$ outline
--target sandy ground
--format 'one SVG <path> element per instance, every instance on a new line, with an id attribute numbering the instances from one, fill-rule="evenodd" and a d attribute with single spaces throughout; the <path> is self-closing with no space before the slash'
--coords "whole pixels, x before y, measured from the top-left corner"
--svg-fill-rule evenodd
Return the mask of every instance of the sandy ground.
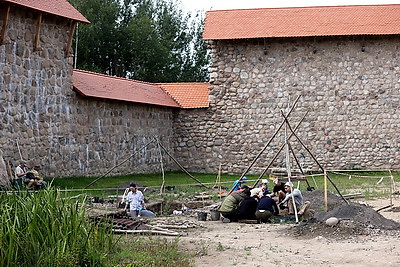
<path id="1" fill-rule="evenodd" d="M 389 234 L 382 234 L 377 236 L 365 235 L 352 235 L 338 240 L 325 237 L 321 235 L 313 238 L 297 237 L 292 235 L 290 229 L 294 225 L 223 223 L 219 221 L 206 221 L 201 223 L 204 227 L 188 231 L 180 238 L 182 246 L 195 252 L 197 256 L 194 265 L 201 266 L 324 266 L 400 266 L 400 254 L 399 231 L 389 231 Z M 379 212 L 387 218 L 400 222 L 400 212 L 383 211 Z M 376 209 L 388 205 L 390 200 L 372 200 L 367 203 Z M 397 197 L 394 201 L 395 208 L 400 206 L 400 201 Z"/>

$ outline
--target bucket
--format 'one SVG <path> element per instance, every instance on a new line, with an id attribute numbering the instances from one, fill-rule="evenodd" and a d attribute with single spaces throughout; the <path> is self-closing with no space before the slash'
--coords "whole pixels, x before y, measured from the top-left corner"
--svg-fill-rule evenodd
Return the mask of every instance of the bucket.
<path id="1" fill-rule="evenodd" d="M 220 212 L 216 210 L 211 210 L 211 220 L 214 221 L 219 221 L 220 219 Z"/>
<path id="2" fill-rule="evenodd" d="M 207 217 L 207 213 L 205 212 L 199 212 L 197 213 L 198 217 L 198 221 L 206 221 Z"/>

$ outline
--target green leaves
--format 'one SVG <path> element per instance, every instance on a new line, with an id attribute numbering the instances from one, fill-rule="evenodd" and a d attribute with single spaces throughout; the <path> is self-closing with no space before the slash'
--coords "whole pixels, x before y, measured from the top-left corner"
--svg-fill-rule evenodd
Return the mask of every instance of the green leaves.
<path id="1" fill-rule="evenodd" d="M 104 255 L 113 249 L 109 245 L 113 244 L 113 235 L 104 225 L 91 223 L 87 218 L 83 206 L 84 198 L 74 202 L 65 201 L 57 197 L 57 193 L 53 188 L 36 193 L 20 191 L 2 195 L 0 199 L 0 205 L 8 208 L 0 210 L 0 266 L 102 266 L 106 261 Z"/>
<path id="2" fill-rule="evenodd" d="M 198 14 L 194 16 L 185 13 L 178 7 L 174 1 L 168 0 L 69 0 L 92 24 L 80 24 L 77 32 L 78 47 L 77 56 L 78 68 L 92 71 L 150 82 L 204 81 L 208 80 L 207 68 L 209 60 L 205 43 L 202 39 L 203 16 Z"/>

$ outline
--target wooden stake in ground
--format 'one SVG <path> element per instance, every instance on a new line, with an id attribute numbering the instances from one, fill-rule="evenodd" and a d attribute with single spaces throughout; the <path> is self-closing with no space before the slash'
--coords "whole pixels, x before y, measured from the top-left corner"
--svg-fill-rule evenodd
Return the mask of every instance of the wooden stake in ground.
<path id="1" fill-rule="evenodd" d="M 219 197 L 220 199 L 222 198 L 221 194 L 222 196 L 221 181 L 221 169 L 222 165 L 220 162 L 219 166 L 218 175 L 218 180 L 217 178 L 218 182 Z"/>
<path id="2" fill-rule="evenodd" d="M 324 170 L 324 202 L 325 204 L 324 209 L 326 213 L 328 210 L 328 204 L 327 189 L 327 177 L 326 170 Z"/>
<path id="3" fill-rule="evenodd" d="M 160 194 L 163 194 L 164 190 L 165 180 L 165 175 L 163 165 L 163 159 L 161 150 L 160 146 L 160 142 L 157 137 L 157 145 L 159 152 L 160 160 L 162 175 L 162 184 L 160 188 Z"/>
<path id="4" fill-rule="evenodd" d="M 390 205 L 393 206 L 393 195 L 394 183 L 394 179 L 391 171 L 389 168 L 390 178 Z"/>

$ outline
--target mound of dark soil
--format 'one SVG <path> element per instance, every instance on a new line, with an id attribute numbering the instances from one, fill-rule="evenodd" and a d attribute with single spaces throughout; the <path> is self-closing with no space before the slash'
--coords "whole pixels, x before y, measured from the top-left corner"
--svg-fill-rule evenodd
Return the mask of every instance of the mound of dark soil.
<path id="1" fill-rule="evenodd" d="M 385 234 L 389 230 L 396 230 L 397 235 L 400 228 L 400 224 L 392 220 L 387 219 L 370 207 L 362 204 L 351 203 L 349 204 L 343 204 L 327 212 L 320 212 L 315 215 L 315 218 L 309 221 L 301 223 L 293 228 L 294 234 L 300 236 L 311 238 L 319 236 L 342 239 L 347 239 L 355 235 L 362 235 Z M 335 217 L 339 219 L 339 223 L 334 226 L 329 226 L 325 224 L 326 219 L 330 218 Z"/>
<path id="2" fill-rule="evenodd" d="M 302 191 L 302 196 L 303 194 L 304 201 L 310 201 L 311 203 L 311 208 L 317 212 L 325 210 L 324 209 L 324 191 L 322 190 L 315 190 L 313 191 Z M 329 192 L 328 193 L 328 210 L 332 210 L 346 202 L 343 199 Z"/>

